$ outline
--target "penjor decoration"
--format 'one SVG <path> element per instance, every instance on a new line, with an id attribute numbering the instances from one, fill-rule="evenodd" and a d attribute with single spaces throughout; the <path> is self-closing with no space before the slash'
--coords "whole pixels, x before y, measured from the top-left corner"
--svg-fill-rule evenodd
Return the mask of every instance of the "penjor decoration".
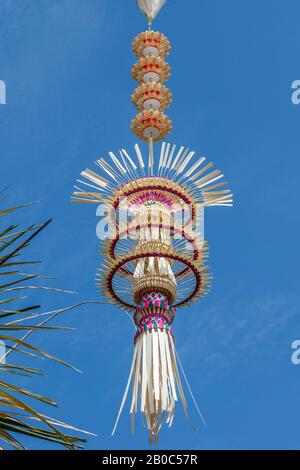
<path id="1" fill-rule="evenodd" d="M 87 169 L 80 174 L 85 180 L 79 180 L 83 188 L 75 187 L 72 200 L 76 202 L 104 204 L 108 213 L 108 226 L 112 228 L 101 242 L 103 261 L 97 277 L 100 292 L 111 303 L 131 314 L 136 328 L 133 357 L 129 377 L 113 433 L 116 428 L 130 388 L 132 392 L 130 412 L 133 432 L 135 415 L 139 411 L 143 413 L 150 436 L 150 442 L 157 442 L 159 432 L 165 420 L 170 427 L 174 418 L 176 402 L 180 399 L 186 416 L 188 416 L 187 405 L 178 367 L 178 357 L 174 346 L 173 325 L 177 310 L 201 299 L 208 290 L 211 278 L 207 265 L 208 247 L 203 235 L 204 208 L 214 206 L 232 206 L 232 194 L 223 180 L 223 174 L 202 156 L 198 156 L 190 149 L 163 141 L 157 151 L 155 143 L 164 140 L 172 128 L 172 122 L 164 112 L 172 102 L 172 94 L 164 84 L 170 76 L 170 68 L 165 59 L 171 49 L 170 41 L 161 33 L 151 29 L 152 22 L 165 0 L 136 0 L 148 19 L 150 29 L 136 36 L 132 44 L 132 50 L 139 58 L 132 70 L 132 78 L 140 84 L 132 96 L 132 101 L 140 113 L 132 120 L 131 129 L 137 137 L 149 145 L 146 155 L 137 143 L 131 153 L 122 149 L 96 161 L 97 172 Z"/>

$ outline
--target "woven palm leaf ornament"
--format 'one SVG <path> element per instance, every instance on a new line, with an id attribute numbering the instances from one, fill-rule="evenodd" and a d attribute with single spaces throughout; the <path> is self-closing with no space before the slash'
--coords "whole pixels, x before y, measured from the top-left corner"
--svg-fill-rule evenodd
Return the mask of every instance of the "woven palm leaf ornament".
<path id="1" fill-rule="evenodd" d="M 166 1 L 160 0 L 136 0 L 150 23 L 149 30 L 139 34 L 132 43 L 132 50 L 139 58 L 132 70 L 132 78 L 140 84 L 131 97 L 139 112 L 132 121 L 131 129 L 138 138 L 147 143 L 145 152 L 137 143 L 129 153 L 123 147 L 116 152 L 109 152 L 106 158 L 101 157 L 95 162 L 96 171 L 86 169 L 81 174 L 80 187 L 76 186 L 72 198 L 73 202 L 91 203 L 108 208 L 106 216 L 114 229 L 101 239 L 102 262 L 97 275 L 97 284 L 101 293 L 108 301 L 131 315 L 136 328 L 133 356 L 129 377 L 113 432 L 114 435 L 127 397 L 131 388 L 130 412 L 133 432 L 136 412 L 143 413 L 150 436 L 150 442 L 158 442 L 159 431 L 165 422 L 169 427 L 173 423 L 176 403 L 180 400 L 186 416 L 188 416 L 187 403 L 178 366 L 178 356 L 175 349 L 173 324 L 177 310 L 201 299 L 208 291 L 211 278 L 207 265 L 208 249 L 199 218 L 203 221 L 205 207 L 232 205 L 232 194 L 223 178 L 221 171 L 213 168 L 213 164 L 186 147 L 168 143 L 164 140 L 172 128 L 172 122 L 164 112 L 172 102 L 172 94 L 164 84 L 170 76 L 170 68 L 165 59 L 171 49 L 170 41 L 161 33 L 151 29 L 151 23 Z"/>
<path id="2" fill-rule="evenodd" d="M 155 19 L 159 12 L 166 2 L 166 0 L 137 0 L 137 2 L 140 8 L 145 15 L 148 21 L 149 26 L 151 26 L 154 19 Z"/>

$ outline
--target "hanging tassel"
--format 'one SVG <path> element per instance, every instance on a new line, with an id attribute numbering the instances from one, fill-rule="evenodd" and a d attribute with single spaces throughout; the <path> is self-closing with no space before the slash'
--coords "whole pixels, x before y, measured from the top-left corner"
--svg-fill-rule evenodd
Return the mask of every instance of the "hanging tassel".
<path id="1" fill-rule="evenodd" d="M 150 443 L 157 443 L 160 430 L 166 417 L 166 424 L 171 427 L 175 413 L 175 407 L 179 396 L 186 416 L 188 418 L 187 405 L 177 365 L 176 354 L 171 323 L 174 319 L 174 308 L 169 307 L 168 301 L 164 295 L 159 292 L 154 291 L 143 296 L 141 303 L 137 309 L 134 320 L 138 328 L 135 340 L 133 359 L 128 381 L 114 429 L 114 434 L 131 385 L 132 393 L 130 412 L 133 434 L 135 427 L 135 415 L 139 410 L 144 415 L 149 434 Z"/>

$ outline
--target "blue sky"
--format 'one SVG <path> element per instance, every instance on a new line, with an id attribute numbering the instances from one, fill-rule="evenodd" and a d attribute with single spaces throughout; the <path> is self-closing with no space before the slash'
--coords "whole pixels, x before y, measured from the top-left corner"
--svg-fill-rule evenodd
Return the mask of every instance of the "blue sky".
<path id="1" fill-rule="evenodd" d="M 291 343 L 300 337 L 299 243 L 300 231 L 299 137 L 300 107 L 291 103 L 291 83 L 299 78 L 300 6 L 298 0 L 251 0 L 169 0 L 154 25 L 169 37 L 174 47 L 169 59 L 173 73 L 168 86 L 174 94 L 174 102 L 168 112 L 175 125 L 169 141 L 190 147 L 212 160 L 224 173 L 235 193 L 235 208 L 211 208 L 206 214 L 206 234 L 211 250 L 210 265 L 214 275 L 213 289 L 202 303 L 178 312 L 176 322 L 176 343 L 182 362 L 207 423 L 204 428 L 190 401 L 191 419 L 197 430 L 193 433 L 179 405 L 173 429 L 161 431 L 159 449 L 298 449 L 300 368 L 291 364 Z M 54 222 L 32 246 L 29 258 L 44 259 L 39 272 L 58 278 L 52 284 L 80 292 L 74 296 L 35 294 L 46 310 L 59 305 L 66 306 L 82 300 L 100 300 L 95 285 L 95 275 L 99 262 L 95 207 L 72 205 L 69 200 L 73 185 L 81 170 L 91 165 L 96 158 L 120 147 L 131 149 L 136 140 L 128 125 L 135 112 L 129 98 L 136 84 L 130 79 L 130 69 L 135 60 L 130 47 L 131 40 L 147 26 L 133 0 L 0 0 L 0 78 L 7 84 L 7 105 L 0 105 L 0 132 L 1 186 L 9 186 L 5 205 L 40 200 L 40 204 L 17 215 L 23 225 L 53 217 Z M 97 433 L 99 437 L 89 439 L 87 449 L 147 449 L 147 434 L 140 421 L 137 434 L 131 437 L 128 403 L 115 438 L 110 436 L 128 375 L 132 353 L 132 325 L 127 317 L 112 306 L 88 305 L 62 317 L 55 324 L 77 327 L 77 331 L 41 333 L 32 337 L 35 344 L 75 364 L 85 372 L 80 374 L 46 362 L 47 377 L 23 384 L 60 401 L 60 409 L 47 411 L 58 418 Z M 26 444 L 33 449 L 53 448 L 49 444 L 27 439 Z"/>

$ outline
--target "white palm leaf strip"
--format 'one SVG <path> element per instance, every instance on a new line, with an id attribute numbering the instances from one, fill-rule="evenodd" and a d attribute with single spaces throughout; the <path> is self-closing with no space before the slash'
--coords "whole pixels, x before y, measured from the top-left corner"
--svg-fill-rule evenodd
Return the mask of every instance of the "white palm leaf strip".
<path id="1" fill-rule="evenodd" d="M 170 169 L 170 170 L 174 170 L 184 150 L 184 146 L 181 146 L 174 160 Z"/>
<path id="2" fill-rule="evenodd" d="M 206 157 L 203 157 L 203 156 L 199 158 L 185 174 L 184 177 L 185 179 L 190 177 L 193 173 L 206 159 Z"/>
<path id="3" fill-rule="evenodd" d="M 216 204 L 212 204 L 208 207 L 218 206 L 229 207 L 233 207 L 233 202 L 231 203 L 220 203 L 220 202 Z"/>
<path id="4" fill-rule="evenodd" d="M 151 429 L 150 413 L 147 413 L 145 410 L 144 415 L 145 417 L 148 430 Z M 146 398 L 146 409 L 149 409 L 150 405 L 149 399 L 149 395 L 147 393 Z"/>
<path id="5" fill-rule="evenodd" d="M 99 200 L 88 198 L 81 197 L 75 196 L 71 196 L 71 200 L 76 203 L 76 202 L 85 203 L 95 204 L 95 203 L 99 204 Z"/>
<path id="6" fill-rule="evenodd" d="M 167 374 L 166 357 L 164 345 L 164 333 L 159 330 L 158 332 L 159 344 L 161 363 L 161 377 L 162 389 L 161 406 L 163 411 L 167 411 L 168 407 L 168 395 L 167 378 Z"/>
<path id="7" fill-rule="evenodd" d="M 99 163 L 101 167 L 106 169 L 109 172 L 115 176 L 115 181 L 119 183 L 124 181 L 124 179 L 122 174 L 120 171 L 116 171 L 116 169 L 107 162 L 104 158 L 99 158 L 101 159 L 95 162 L 98 163 Z"/>
<path id="8" fill-rule="evenodd" d="M 137 408 L 138 402 L 138 389 L 140 377 L 142 362 L 142 354 L 143 344 L 140 337 L 139 337 L 138 342 L 138 353 L 136 366 L 136 370 L 134 388 L 133 393 L 134 391 L 134 408 L 131 410 L 135 413 L 137 412 L 138 406 Z"/>
<path id="9" fill-rule="evenodd" d="M 140 376 L 142 377 L 141 392 L 142 410 L 144 410 L 147 426 L 152 437 L 156 439 L 162 424 L 165 412 L 168 411 L 168 424 L 172 423 L 175 409 L 175 402 L 177 401 L 176 388 L 176 383 L 180 391 L 181 401 L 186 411 L 186 403 L 182 389 L 179 376 L 176 371 L 176 361 L 172 349 L 172 344 L 170 341 L 170 334 L 165 331 L 158 330 L 151 332 L 147 332 L 143 335 L 145 339 L 143 341 L 143 354 L 147 353 L 147 358 L 143 358 L 142 362 L 144 370 Z M 149 395 L 145 397 L 147 387 Z M 147 379 L 147 386 L 142 382 Z M 149 368 L 145 372 L 145 364 Z"/>
<path id="10" fill-rule="evenodd" d="M 159 401 L 160 399 L 160 389 L 159 378 L 160 368 L 159 357 L 158 340 L 158 336 L 156 331 L 153 331 L 152 335 L 153 351 L 153 367 L 154 387 L 154 392 L 155 400 Z"/>
<path id="11" fill-rule="evenodd" d="M 147 391 L 147 384 L 149 379 L 147 373 L 147 356 L 146 339 L 146 335 L 144 334 L 142 335 L 143 349 L 143 355 L 142 374 L 141 395 L 141 412 L 145 412 L 146 395 Z"/>
<path id="12" fill-rule="evenodd" d="M 193 181 L 197 180 L 203 174 L 211 168 L 212 168 L 214 164 L 211 162 L 210 162 L 202 168 L 190 178 Z M 197 184 L 197 183 L 198 182 L 194 183 Z"/>
<path id="13" fill-rule="evenodd" d="M 135 370 L 133 375 L 132 378 L 133 382 L 132 383 L 132 399 L 130 411 L 131 416 L 132 420 L 132 433 L 134 433 L 134 418 L 137 411 L 138 397 L 138 389 L 140 377 L 141 368 L 142 350 L 142 346 L 143 344 L 140 337 L 137 341 L 135 347 L 137 350 L 137 358 L 135 366 Z"/>
<path id="14" fill-rule="evenodd" d="M 171 164 L 173 160 L 174 154 L 176 149 L 176 145 L 174 144 L 172 148 L 171 153 L 168 159 L 167 161 L 167 159 L 168 155 L 166 155 L 165 159 L 165 163 L 166 169 L 169 169 Z"/>
<path id="15" fill-rule="evenodd" d="M 163 410 L 162 413 L 161 413 L 157 422 L 156 433 L 156 443 L 158 443 L 158 435 L 162 427 L 165 414 L 165 413 Z"/>
<path id="16" fill-rule="evenodd" d="M 225 195 L 232 194 L 230 189 L 226 189 L 228 190 L 213 191 L 209 190 L 205 191 L 202 192 L 203 196 L 208 199 L 208 198 L 220 195 Z"/>
<path id="17" fill-rule="evenodd" d="M 175 354 L 177 359 L 183 376 L 192 399 L 198 413 L 203 423 L 206 425 L 206 422 L 201 412 L 197 402 L 195 398 L 189 383 L 185 373 L 181 362 L 178 354 L 174 346 L 174 354 Z"/>
<path id="18" fill-rule="evenodd" d="M 113 153 L 114 152 L 109 152 L 109 156 L 110 156 L 115 165 L 122 174 L 123 172 L 123 175 L 126 175 L 127 171 L 126 170 L 122 165 L 119 160 Z"/>
<path id="19" fill-rule="evenodd" d="M 108 183 L 107 180 L 106 180 L 96 173 L 89 169 L 85 169 L 87 170 L 81 172 L 81 176 L 85 177 L 85 178 L 94 183 L 99 187 L 101 188 L 105 188 L 106 187 Z"/>
<path id="20" fill-rule="evenodd" d="M 205 199 L 209 202 L 211 202 L 222 199 L 232 199 L 233 197 L 233 193 L 229 190 L 230 191 L 226 194 L 221 192 L 217 192 L 213 194 L 209 197 L 208 198 L 206 194 L 205 196 Z"/>
<path id="21" fill-rule="evenodd" d="M 217 206 L 232 207 L 233 205 L 233 201 L 231 202 L 219 202 L 214 204 L 210 204 L 209 207 Z"/>
<path id="22" fill-rule="evenodd" d="M 172 337 L 170 337 L 171 348 L 172 356 L 172 361 L 176 379 L 177 385 L 178 385 L 179 393 L 184 411 L 186 418 L 188 418 L 187 405 L 186 399 L 184 393 L 182 386 L 180 377 L 177 366 L 175 348 L 174 342 Z"/>
<path id="23" fill-rule="evenodd" d="M 128 393 L 132 377 L 133 373 L 135 369 L 136 358 L 137 354 L 137 349 L 135 346 L 134 351 L 134 353 L 132 363 L 128 380 L 125 390 L 122 400 L 118 415 L 112 432 L 112 436 L 114 435 L 117 428 L 120 417 L 126 400 Z"/>
<path id="24" fill-rule="evenodd" d="M 126 162 L 127 160 L 127 165 L 129 173 L 131 179 L 135 179 L 139 178 L 137 167 L 132 159 L 128 154 L 125 149 L 122 149 L 121 152 Z"/>
<path id="25" fill-rule="evenodd" d="M 168 417 L 167 424 L 171 427 L 173 420 L 173 419 L 175 412 L 175 400 L 173 395 L 171 389 L 170 381 L 168 381 L 168 385 L 169 401 Z"/>
<path id="26" fill-rule="evenodd" d="M 161 170 L 163 166 L 164 161 L 164 157 L 166 144 L 164 141 L 161 146 L 161 148 L 159 162 L 158 171 L 160 175 Z"/>
<path id="27" fill-rule="evenodd" d="M 86 186 L 97 190 L 97 191 L 101 191 L 101 192 L 105 191 L 106 192 L 110 192 L 106 189 L 102 188 L 98 186 L 93 185 L 84 181 L 78 179 L 76 180 L 79 184 L 80 183 Z M 77 187 L 75 186 L 73 187 L 77 189 Z"/>
<path id="28" fill-rule="evenodd" d="M 137 170 L 137 167 L 134 162 L 125 149 L 122 149 L 122 151 L 125 156 L 131 165 L 133 169 L 136 173 Z"/>
<path id="29" fill-rule="evenodd" d="M 126 170 L 126 172 L 128 172 L 130 176 L 131 174 L 131 170 L 127 163 L 121 150 L 119 150 L 119 154 L 121 158 L 123 164 Z"/>
<path id="30" fill-rule="evenodd" d="M 153 176 L 154 159 L 153 146 L 153 139 L 154 138 L 150 137 L 149 142 L 149 154 L 148 167 L 150 171 L 150 175 Z"/>
<path id="31" fill-rule="evenodd" d="M 168 374 L 169 379 L 171 386 L 172 394 L 174 398 L 175 401 L 178 401 L 177 396 L 175 384 L 174 373 L 171 360 L 170 347 L 169 339 L 169 335 L 168 335 L 164 338 L 165 340 L 165 348 L 167 360 Z"/>
<path id="32" fill-rule="evenodd" d="M 161 176 L 164 177 L 165 177 L 164 174 L 166 170 L 167 166 L 167 162 L 170 150 L 170 143 L 167 143 L 165 147 L 162 163 Z"/>
<path id="33" fill-rule="evenodd" d="M 206 202 L 207 207 L 208 206 L 213 205 L 218 205 L 218 204 L 223 202 L 228 203 L 232 203 L 233 201 L 233 195 L 231 194 L 227 194 L 229 195 L 221 195 L 220 197 L 213 199 L 209 198 L 204 200 L 208 202 Z"/>
<path id="34" fill-rule="evenodd" d="M 102 160 L 97 160 L 96 163 L 99 167 L 103 169 L 114 181 L 118 181 L 114 173 L 114 171 L 112 171 L 109 169 L 108 169 L 106 165 L 107 165 L 104 159 L 100 159 Z"/>
<path id="35" fill-rule="evenodd" d="M 77 179 L 76 181 L 81 184 L 90 188 L 97 190 L 97 191 L 102 193 L 103 192 L 110 193 L 111 190 L 105 188 L 101 188 L 98 186 L 93 185 L 84 181 Z M 75 185 L 73 187 L 81 191 L 85 191 L 86 190 L 82 188 Z"/>
<path id="36" fill-rule="evenodd" d="M 74 191 L 73 194 L 73 196 L 71 196 L 71 200 L 73 200 L 73 202 L 80 201 L 86 201 L 93 204 L 99 204 L 102 202 L 103 202 L 101 198 L 98 194 L 99 193 L 86 193 L 81 191 L 81 192 Z"/>
<path id="37" fill-rule="evenodd" d="M 144 170 L 145 166 L 141 152 L 139 147 L 138 144 L 134 144 L 136 145 L 134 146 L 138 161 L 140 167 L 144 175 Z"/>
<path id="38" fill-rule="evenodd" d="M 114 175 L 114 177 L 118 176 L 119 174 L 120 173 L 116 172 L 114 168 L 110 166 L 108 162 L 102 157 L 100 157 L 95 163 L 101 168 L 111 177 Z M 116 178 L 114 178 L 113 177 L 114 181 L 116 181 Z"/>
<path id="39" fill-rule="evenodd" d="M 180 165 L 177 171 L 178 174 L 181 174 L 184 170 L 188 164 L 195 154 L 195 152 L 191 151 L 188 155 Z"/>
<path id="40" fill-rule="evenodd" d="M 195 183 L 199 189 L 208 185 L 211 183 L 216 181 L 220 179 L 224 176 L 219 170 L 215 170 L 204 177 L 196 181 Z"/>
<path id="41" fill-rule="evenodd" d="M 212 185 L 208 185 L 205 190 L 201 191 L 203 197 L 205 197 L 208 192 L 208 195 L 210 191 L 218 189 L 223 187 L 227 185 L 229 183 L 225 181 L 222 181 L 222 182 Z M 230 190 L 229 190 L 230 192 L 232 191 Z"/>
<path id="42" fill-rule="evenodd" d="M 154 410 L 153 393 L 153 381 L 152 383 L 153 375 L 152 354 L 152 343 L 151 339 L 152 333 L 150 332 L 146 332 L 146 337 L 147 359 L 147 379 L 148 388 L 149 410 L 149 414 L 153 414 Z"/>
<path id="43" fill-rule="evenodd" d="M 171 147 L 170 143 L 167 143 L 164 157 L 163 166 L 166 167 L 167 165 L 167 163 L 170 151 L 170 145 Z"/>
<path id="44" fill-rule="evenodd" d="M 73 186 L 75 190 L 78 190 L 73 192 L 73 196 L 84 196 L 89 198 L 98 199 L 98 203 L 102 198 L 103 197 L 99 192 L 100 188 L 96 188 L 97 190 L 96 194 L 95 192 L 88 191 L 75 185 Z"/>
<path id="45" fill-rule="evenodd" d="M 171 392 L 170 383 L 168 380 L 168 396 L 169 400 L 168 415 L 167 424 L 171 427 L 175 411 L 175 401 L 173 396 Z"/>
<path id="46" fill-rule="evenodd" d="M 184 161 L 185 161 L 188 154 L 190 150 L 188 147 L 184 152 L 180 159 L 178 161 L 175 168 L 176 172 L 177 174 L 178 172 L 178 170 Z"/>

